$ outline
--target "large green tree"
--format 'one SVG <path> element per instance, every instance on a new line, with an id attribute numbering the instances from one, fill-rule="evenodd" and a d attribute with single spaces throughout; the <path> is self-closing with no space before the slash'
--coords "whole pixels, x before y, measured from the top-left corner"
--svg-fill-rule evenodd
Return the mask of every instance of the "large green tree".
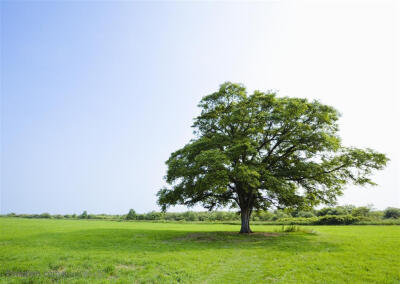
<path id="1" fill-rule="evenodd" d="M 249 219 L 254 210 L 265 210 L 269 208 L 310 208 L 321 203 L 332 204 L 336 202 L 336 197 L 342 194 L 344 186 L 349 182 L 359 185 L 374 184 L 369 177 L 372 171 L 382 169 L 389 160 L 386 156 L 373 150 L 342 146 L 338 133 L 338 111 L 330 106 L 300 98 L 278 97 L 275 93 L 255 91 L 252 95 L 247 95 L 244 85 L 227 82 L 220 86 L 219 91 L 205 97 L 200 101 L 201 115 L 195 118 L 193 126 L 196 137 L 181 149 L 171 154 L 166 163 L 168 167 L 166 181 L 171 186 L 158 191 L 158 202 L 165 211 L 169 205 L 182 204 L 188 206 L 199 204 L 210 210 L 220 207 L 240 208 L 241 220 L 241 233 L 250 233 Z"/>

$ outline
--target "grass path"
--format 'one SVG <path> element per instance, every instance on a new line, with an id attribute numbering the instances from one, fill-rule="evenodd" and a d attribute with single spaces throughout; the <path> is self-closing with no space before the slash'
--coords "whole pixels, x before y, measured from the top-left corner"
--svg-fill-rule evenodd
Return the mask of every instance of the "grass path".
<path id="1" fill-rule="evenodd" d="M 0 218 L 0 281 L 4 283 L 50 283 L 56 281 L 67 283 L 109 282 L 122 283 L 331 283 L 400 283 L 400 226 L 317 226 L 311 227 L 319 234 L 295 233 L 265 234 L 261 233 L 245 236 L 237 234 L 239 227 L 234 225 L 125 222 L 78 220 L 65 220 Z M 253 230 L 260 232 L 273 232 L 278 228 L 273 226 L 253 226 Z"/>

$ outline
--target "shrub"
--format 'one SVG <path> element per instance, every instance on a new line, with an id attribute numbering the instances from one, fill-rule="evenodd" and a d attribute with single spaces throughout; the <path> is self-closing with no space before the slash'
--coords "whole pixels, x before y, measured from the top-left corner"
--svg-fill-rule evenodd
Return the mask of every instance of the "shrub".
<path id="1" fill-rule="evenodd" d="M 144 214 L 144 220 L 160 220 L 162 216 L 162 213 L 160 212 L 152 211 L 146 214 Z"/>
<path id="2" fill-rule="evenodd" d="M 80 219 L 87 219 L 88 217 L 87 211 L 85 209 L 85 212 L 84 210 L 82 214 L 77 217 Z"/>
<path id="3" fill-rule="evenodd" d="M 303 228 L 299 226 L 295 225 L 282 225 L 282 227 L 278 229 L 275 229 L 275 232 L 301 232 L 309 234 L 317 234 L 317 232 L 311 229 Z"/>
<path id="4" fill-rule="evenodd" d="M 361 218 L 348 215 L 340 215 L 342 216 L 334 215 L 326 215 L 318 218 L 318 220 L 313 224 L 324 225 L 344 225 L 353 224 L 361 220 L 359 219 Z"/>
<path id="5" fill-rule="evenodd" d="M 136 219 L 139 220 L 144 220 L 144 214 L 137 214 Z"/>
<path id="6" fill-rule="evenodd" d="M 351 212 L 357 207 L 353 205 L 345 205 L 343 206 L 338 206 L 341 208 L 347 213 L 345 214 L 351 214 Z M 371 206 L 370 209 L 372 208 Z"/>
<path id="7" fill-rule="evenodd" d="M 135 211 L 134 209 L 130 209 L 127 215 L 126 214 L 126 219 L 129 220 L 135 220 L 137 216 Z"/>
<path id="8" fill-rule="evenodd" d="M 364 216 L 365 217 L 369 215 L 370 209 L 370 208 L 363 206 L 362 207 L 358 207 L 353 209 L 351 213 L 351 215 L 360 217 Z"/>
<path id="9" fill-rule="evenodd" d="M 369 218 L 375 220 L 379 220 L 383 219 L 384 213 L 383 211 L 370 211 L 369 216 Z"/>
<path id="10" fill-rule="evenodd" d="M 183 214 L 184 215 L 184 219 L 187 221 L 197 221 L 198 219 L 197 214 L 195 214 L 195 213 L 191 211 L 188 211 Z"/>
<path id="11" fill-rule="evenodd" d="M 272 218 L 273 221 L 279 220 L 285 218 L 289 218 L 290 216 L 284 212 L 280 210 L 276 210 L 274 213 L 274 216 Z"/>
<path id="12" fill-rule="evenodd" d="M 43 213 L 39 215 L 38 218 L 51 218 L 51 215 L 48 213 Z"/>
<path id="13" fill-rule="evenodd" d="M 382 216 L 386 219 L 387 219 L 391 218 L 396 219 L 400 218 L 400 208 L 388 207 L 388 208 L 384 210 L 384 216 Z"/>
<path id="14" fill-rule="evenodd" d="M 273 219 L 274 214 L 268 211 L 261 211 L 256 213 L 260 220 L 264 221 L 268 221 Z M 239 219 L 239 215 L 237 213 L 236 216 L 237 214 L 237 219 Z"/>
<path id="15" fill-rule="evenodd" d="M 296 217 L 311 218 L 316 216 L 310 211 L 300 211 L 298 212 Z"/>
<path id="16" fill-rule="evenodd" d="M 326 207 L 317 211 L 316 214 L 318 216 L 335 215 L 346 215 L 347 213 L 345 209 L 346 208 L 340 207 Z"/>
<path id="17" fill-rule="evenodd" d="M 219 221 L 227 221 L 228 219 L 226 213 L 227 212 L 217 211 L 212 213 L 214 213 L 214 220 Z"/>
<path id="18" fill-rule="evenodd" d="M 315 217 L 306 218 L 302 217 L 290 218 L 283 218 L 277 221 L 278 224 L 295 225 L 309 225 L 313 224 L 318 221 L 318 218 L 314 216 Z"/>

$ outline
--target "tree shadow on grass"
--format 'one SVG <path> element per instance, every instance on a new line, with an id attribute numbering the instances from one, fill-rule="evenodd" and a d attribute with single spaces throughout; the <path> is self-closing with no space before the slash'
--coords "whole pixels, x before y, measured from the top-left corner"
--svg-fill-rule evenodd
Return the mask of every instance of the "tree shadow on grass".
<path id="1" fill-rule="evenodd" d="M 68 232 L 46 233 L 34 235 L 26 245 L 32 247 L 48 246 L 77 251 L 123 252 L 127 253 L 152 252 L 156 253 L 163 252 L 192 250 L 205 250 L 228 249 L 242 250 L 255 249 L 265 249 L 269 251 L 304 252 L 322 251 L 324 250 L 337 251 L 341 249 L 337 244 L 324 241 L 317 235 L 302 232 L 286 233 L 262 232 L 251 234 L 239 234 L 235 232 L 216 231 L 212 232 L 169 230 L 154 230 L 131 228 L 120 228 L 116 229 L 90 229 Z"/>

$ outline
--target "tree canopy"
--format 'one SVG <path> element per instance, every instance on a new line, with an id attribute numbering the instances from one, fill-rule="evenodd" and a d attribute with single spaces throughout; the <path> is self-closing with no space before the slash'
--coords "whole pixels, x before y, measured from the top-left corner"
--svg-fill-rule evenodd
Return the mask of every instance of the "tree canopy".
<path id="1" fill-rule="evenodd" d="M 158 202 L 164 211 L 171 205 L 183 204 L 189 207 L 198 204 L 210 210 L 221 207 L 239 208 L 242 218 L 241 233 L 250 233 L 249 218 L 254 210 L 265 210 L 272 207 L 279 208 L 310 208 L 319 204 L 334 204 L 337 197 L 343 193 L 344 186 L 350 182 L 357 185 L 374 184 L 370 177 L 373 170 L 381 170 L 389 160 L 386 156 L 371 149 L 361 149 L 343 146 L 338 135 L 338 125 L 339 113 L 335 108 L 323 104 L 316 100 L 312 101 L 303 98 L 279 97 L 273 92 L 256 91 L 248 96 L 244 85 L 227 82 L 220 86 L 218 91 L 202 98 L 198 106 L 202 109 L 201 114 L 195 118 L 193 126 L 195 138 L 182 148 L 172 153 L 166 163 L 168 168 L 166 178 L 169 185 L 158 192 Z"/>
<path id="2" fill-rule="evenodd" d="M 127 220 L 132 220 L 136 219 L 136 213 L 134 209 L 130 209 L 126 217 Z"/>

